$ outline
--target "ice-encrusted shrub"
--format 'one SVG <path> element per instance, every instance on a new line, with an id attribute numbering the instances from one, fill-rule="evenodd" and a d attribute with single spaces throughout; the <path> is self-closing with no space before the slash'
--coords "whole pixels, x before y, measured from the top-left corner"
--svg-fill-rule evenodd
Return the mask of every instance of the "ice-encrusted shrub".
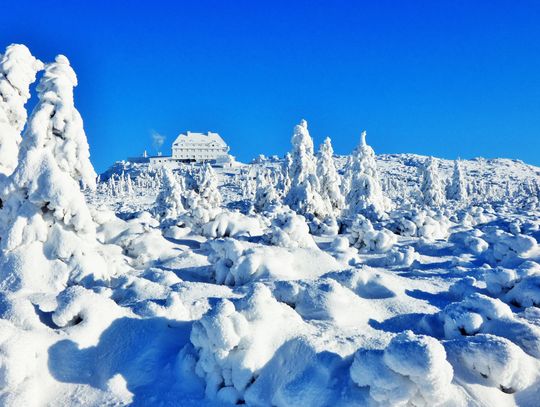
<path id="1" fill-rule="evenodd" d="M 482 240 L 483 233 L 477 229 L 472 230 L 464 231 L 453 233 L 449 236 L 448 241 L 453 243 L 461 249 L 472 253 L 478 255 L 484 252 L 488 249 L 489 245 L 483 238 Z"/>
<path id="2" fill-rule="evenodd" d="M 486 260 L 493 264 L 509 265 L 511 266 L 516 265 L 526 260 L 531 252 L 537 247 L 537 241 L 531 236 L 520 234 L 512 234 L 497 228 L 488 227 L 484 229 L 484 240 L 488 242 L 490 246 L 485 255 Z"/>
<path id="3" fill-rule="evenodd" d="M 209 242 L 210 253 L 209 260 L 214 266 L 215 273 L 214 278 L 218 284 L 235 285 L 241 285 L 258 278 L 273 276 L 291 276 L 294 272 L 292 269 L 293 260 L 292 255 L 282 249 L 253 244 L 228 238 L 224 238 Z"/>
<path id="4" fill-rule="evenodd" d="M 369 387 L 369 395 L 377 403 L 382 406 L 403 406 L 407 405 L 422 406 L 434 406 L 444 403 L 450 396 L 451 383 L 453 376 L 453 369 L 446 359 L 446 353 L 444 347 L 434 338 L 422 335 L 416 335 L 410 331 L 405 331 L 395 336 L 384 350 L 371 350 L 361 349 L 356 352 L 350 369 L 351 379 L 360 387 Z"/>
<path id="5" fill-rule="evenodd" d="M 259 218 L 244 215 L 239 212 L 223 211 L 207 224 L 203 225 L 202 230 L 203 235 L 212 238 L 214 238 L 248 236 L 259 236 L 263 234 L 263 226 Z"/>
<path id="6" fill-rule="evenodd" d="M 392 230 L 397 234 L 403 236 L 419 237 L 430 240 L 443 239 L 448 236 L 448 230 L 451 224 L 448 218 L 442 214 L 428 209 L 428 210 L 397 211 L 392 213 L 393 223 Z"/>
<path id="7" fill-rule="evenodd" d="M 540 356 L 540 328 L 532 325 L 520 319 L 515 318 L 509 306 L 501 301 L 479 293 L 474 293 L 459 302 L 448 304 L 437 317 L 442 321 L 445 337 L 452 339 L 464 336 L 471 336 L 481 333 L 492 334 L 506 338 L 514 342 L 529 354 L 536 357 Z"/>
<path id="8" fill-rule="evenodd" d="M 255 381 L 259 371 L 272 357 L 278 348 L 289 339 L 305 329 L 305 325 L 300 316 L 290 307 L 275 300 L 268 288 L 261 284 L 255 284 L 250 292 L 243 298 L 234 302 L 222 298 L 198 321 L 193 324 L 190 339 L 197 353 L 195 373 L 206 381 L 206 397 L 235 404 L 245 400 L 245 393 L 249 391 L 249 386 Z"/>
<path id="9" fill-rule="evenodd" d="M 522 390 L 530 385 L 538 375 L 536 364 L 533 358 L 525 353 L 522 349 L 509 340 L 501 337 L 487 334 L 479 334 L 474 336 L 448 341 L 445 345 L 450 360 L 475 377 L 482 383 L 496 387 L 507 394 Z"/>
<path id="10" fill-rule="evenodd" d="M 351 245 L 359 249 L 370 252 L 370 251 L 385 252 L 391 249 L 397 241 L 397 236 L 387 229 L 376 230 L 368 219 L 362 215 L 357 215 L 350 228 L 350 233 L 349 238 Z"/>
<path id="11" fill-rule="evenodd" d="M 311 248 L 315 249 L 318 247 L 309 232 L 309 227 L 306 222 L 304 217 L 291 211 L 277 213 L 272 221 L 267 238 L 269 244 L 287 248 Z"/>
<path id="12" fill-rule="evenodd" d="M 411 245 L 406 247 L 397 248 L 395 247 L 389 250 L 386 256 L 385 261 L 385 265 L 389 266 L 393 266 L 410 267 L 415 261 L 419 259 L 419 255 Z"/>
<path id="13" fill-rule="evenodd" d="M 156 260 L 165 260 L 177 255 L 178 251 L 174 250 L 173 244 L 164 238 L 159 228 L 159 222 L 155 219 L 147 212 L 142 212 L 133 218 L 125 221 L 115 216 L 113 212 L 107 211 L 102 211 L 99 215 L 95 215 L 100 223 L 97 229 L 97 237 L 101 243 L 120 246 L 124 255 L 129 256 L 132 266 L 138 266 L 147 265 Z"/>
<path id="14" fill-rule="evenodd" d="M 498 296 L 505 302 L 523 307 L 540 306 L 540 266 L 537 262 L 527 261 L 515 269 L 509 269 L 498 267 L 485 273 L 485 278 L 488 292 L 492 295 Z"/>

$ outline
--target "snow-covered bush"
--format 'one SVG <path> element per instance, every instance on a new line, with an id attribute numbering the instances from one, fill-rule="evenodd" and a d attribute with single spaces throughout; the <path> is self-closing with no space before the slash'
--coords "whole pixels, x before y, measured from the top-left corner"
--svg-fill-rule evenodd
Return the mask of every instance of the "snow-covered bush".
<path id="1" fill-rule="evenodd" d="M 390 209 L 390 201 L 384 195 L 380 184 L 375 155 L 374 151 L 366 142 L 366 132 L 364 131 L 361 135 L 360 143 L 353 153 L 350 172 L 352 177 L 350 183 L 349 191 L 346 197 L 347 211 L 349 217 L 353 218 L 358 214 L 362 214 L 373 219 L 378 219 L 384 217 L 386 211 Z"/>
<path id="2" fill-rule="evenodd" d="M 535 379 L 538 375 L 536 362 L 519 347 L 509 340 L 501 337 L 487 334 L 479 334 L 474 336 L 451 341 L 445 344 L 450 359 L 482 383 L 495 387 L 506 393 L 513 393 L 527 388 Z"/>
<path id="3" fill-rule="evenodd" d="M 99 219 L 100 223 L 97 229 L 97 237 L 101 243 L 115 245 L 121 247 L 124 255 L 129 256 L 132 266 L 142 266 L 147 265 L 155 261 L 163 261 L 175 256 L 179 253 L 174 247 L 174 245 L 164 238 L 159 228 L 159 222 L 152 217 L 149 212 L 141 212 L 135 217 L 126 221 L 119 219 L 111 212 L 104 212 L 99 215 Z"/>
<path id="4" fill-rule="evenodd" d="M 259 236 L 263 234 L 263 226 L 259 218 L 244 215 L 238 212 L 223 211 L 214 219 L 202 227 L 202 231 L 203 235 L 213 238 L 231 237 L 250 236 Z"/>
<path id="5" fill-rule="evenodd" d="M 272 221 L 269 233 L 267 239 L 270 244 L 287 248 L 295 248 L 299 247 L 304 248 L 311 248 L 315 249 L 318 247 L 309 232 L 309 227 L 305 221 L 304 217 L 288 210 L 284 212 L 278 213 Z"/>
<path id="6" fill-rule="evenodd" d="M 474 293 L 459 302 L 452 303 L 445 307 L 438 317 L 443 323 L 445 337 L 451 339 L 483 333 L 496 335 L 507 338 L 519 346 L 529 354 L 536 357 L 540 356 L 540 328 L 515 318 L 509 306 L 501 301 L 479 293 Z"/>
<path id="7" fill-rule="evenodd" d="M 536 240 L 531 236 L 519 234 L 514 234 L 506 232 L 498 228 L 493 228 L 489 227 L 484 229 L 485 233 L 483 239 L 488 242 L 490 246 L 485 255 L 486 260 L 494 265 L 498 264 L 512 266 L 517 265 L 525 261 L 537 246 Z"/>
<path id="8" fill-rule="evenodd" d="M 446 359 L 446 353 L 444 347 L 434 338 L 422 335 L 415 335 L 410 331 L 406 331 L 395 336 L 384 350 L 371 350 L 361 349 L 356 352 L 350 371 L 351 379 L 360 387 L 369 387 L 369 396 L 381 406 L 413 405 L 418 406 L 435 406 L 444 403 L 451 395 L 450 389 L 453 376 L 453 369 Z"/>
<path id="9" fill-rule="evenodd" d="M 388 266 L 393 266 L 408 267 L 412 266 L 415 261 L 419 260 L 419 256 L 412 246 L 406 246 L 408 247 L 395 248 L 397 247 L 392 248 L 387 254 L 385 260 L 385 264 Z"/>
<path id="10" fill-rule="evenodd" d="M 397 241 L 397 236 L 387 229 L 375 230 L 371 222 L 367 218 L 362 215 L 357 215 L 352 225 L 351 224 L 349 239 L 352 246 L 369 252 L 371 251 L 384 252 L 390 250 Z"/>
<path id="11" fill-rule="evenodd" d="M 410 211 L 397 211 L 390 216 L 394 219 L 392 227 L 393 232 L 399 235 L 404 236 L 420 237 L 429 240 L 445 239 L 448 235 L 448 231 L 451 225 L 449 219 L 443 215 L 430 210 L 412 210 Z"/>
<path id="12" fill-rule="evenodd" d="M 293 278 L 294 274 L 292 266 L 294 260 L 291 254 L 286 252 L 282 252 L 275 248 L 260 245 L 256 245 L 228 238 L 215 240 L 209 243 L 210 251 L 209 260 L 214 266 L 215 274 L 214 278 L 218 284 L 235 285 L 242 285 L 257 279 L 271 277 Z"/>
<path id="13" fill-rule="evenodd" d="M 257 377 L 259 372 L 273 356 L 278 348 L 294 336 L 306 329 L 305 324 L 297 313 L 292 308 L 275 300 L 268 288 L 261 284 L 255 284 L 250 292 L 243 298 L 234 302 L 221 298 L 204 317 L 194 323 L 190 338 L 198 356 L 195 370 L 197 375 L 206 381 L 206 397 L 234 404 L 249 400 L 250 387 Z"/>
<path id="14" fill-rule="evenodd" d="M 484 277 L 486 284 L 486 288 L 490 295 L 496 296 L 508 303 L 524 307 L 535 306 L 540 306 L 540 266 L 537 262 L 527 261 L 515 269 L 511 269 L 500 267 L 489 269 L 485 272 Z"/>
<path id="15" fill-rule="evenodd" d="M 449 236 L 448 241 L 453 243 L 461 249 L 472 253 L 478 255 L 484 252 L 488 249 L 489 245 L 483 238 L 482 240 L 483 233 L 477 229 L 471 230 L 453 233 Z"/>
<path id="16" fill-rule="evenodd" d="M 27 113 L 25 105 L 30 96 L 29 87 L 35 81 L 37 72 L 43 69 L 43 63 L 31 55 L 27 47 L 19 44 L 12 44 L 6 48 L 4 55 L 0 55 L 0 174 L 9 175 L 13 172 L 18 162 L 19 145 L 21 141 L 21 133 L 26 123 Z"/>

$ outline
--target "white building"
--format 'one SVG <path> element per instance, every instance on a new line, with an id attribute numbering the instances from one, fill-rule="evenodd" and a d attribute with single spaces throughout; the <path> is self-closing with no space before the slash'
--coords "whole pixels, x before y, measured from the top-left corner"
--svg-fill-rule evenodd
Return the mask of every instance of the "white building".
<path id="1" fill-rule="evenodd" d="M 157 156 L 148 156 L 145 151 L 142 157 L 134 157 L 128 158 L 128 161 L 140 163 L 147 163 L 158 166 L 169 166 L 175 168 L 179 163 L 194 162 L 203 162 L 207 161 L 211 162 L 213 166 L 224 167 L 232 167 L 236 165 L 234 158 L 228 154 L 229 148 L 223 139 L 216 133 L 209 132 L 205 133 L 188 132 L 185 134 L 180 134 L 173 143 L 172 148 L 172 156 L 164 156 L 159 153 Z"/>
<path id="2" fill-rule="evenodd" d="M 229 148 L 223 139 L 216 133 L 209 132 L 205 134 L 203 133 L 196 133 L 187 131 L 186 134 L 180 134 L 174 142 L 172 146 L 172 159 L 180 160 L 199 161 L 204 161 L 217 160 L 227 156 Z"/>

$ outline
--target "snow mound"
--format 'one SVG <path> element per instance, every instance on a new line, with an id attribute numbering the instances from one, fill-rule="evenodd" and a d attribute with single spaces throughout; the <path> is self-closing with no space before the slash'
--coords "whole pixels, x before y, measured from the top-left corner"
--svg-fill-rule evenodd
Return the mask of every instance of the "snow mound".
<path id="1" fill-rule="evenodd" d="M 317 248 L 316 244 L 309 232 L 309 227 L 306 222 L 304 217 L 291 211 L 288 211 L 277 214 L 272 221 L 269 233 L 266 239 L 273 245 L 288 248 Z"/>
<path id="2" fill-rule="evenodd" d="M 522 390 L 532 384 L 538 375 L 538 367 L 536 362 L 520 348 L 507 339 L 492 335 L 480 334 L 475 336 L 447 342 L 445 346 L 451 360 L 456 368 L 467 372 L 482 383 L 495 387 L 506 393 L 512 393 Z"/>
<path id="3" fill-rule="evenodd" d="M 515 343 L 527 353 L 536 357 L 540 356 L 540 328 L 530 324 L 525 321 L 514 316 L 509 306 L 498 299 L 494 299 L 482 294 L 475 293 L 458 302 L 447 305 L 439 316 L 443 320 L 444 333 L 446 338 L 454 339 L 463 336 L 471 336 L 481 333 L 492 334 L 506 338 Z"/>
<path id="4" fill-rule="evenodd" d="M 387 406 L 403 406 L 407 405 L 422 406 L 435 406 L 444 403 L 451 395 L 450 389 L 453 376 L 453 369 L 446 359 L 446 353 L 444 347 L 435 339 L 429 336 L 417 335 L 408 330 L 395 336 L 384 350 L 368 350 L 362 349 L 356 352 L 350 369 L 351 379 L 360 387 L 369 386 L 369 396 L 380 405 Z"/>
<path id="5" fill-rule="evenodd" d="M 212 238 L 234 237 L 249 236 L 259 236 L 264 233 L 259 219 L 247 216 L 237 212 L 224 211 L 211 221 L 202 227 L 202 235 Z"/>
<path id="6" fill-rule="evenodd" d="M 397 236 L 387 229 L 375 230 L 371 222 L 367 218 L 362 215 L 357 215 L 350 229 L 350 238 L 351 245 L 359 249 L 370 252 L 372 251 L 381 252 L 385 252 L 391 249 L 393 245 L 397 242 Z"/>
<path id="7" fill-rule="evenodd" d="M 197 352 L 196 374 L 205 380 L 207 397 L 235 404 L 242 401 L 261 368 L 270 360 L 278 348 L 295 335 L 307 329 L 299 315 L 288 306 L 275 300 L 268 288 L 261 284 L 255 284 L 250 292 L 243 298 L 233 303 L 226 299 L 221 299 L 198 321 L 193 324 L 190 339 Z"/>
<path id="8" fill-rule="evenodd" d="M 328 254 L 318 250 L 297 248 L 289 250 L 281 247 L 269 246 L 236 240 L 231 238 L 226 238 L 208 242 L 210 251 L 209 260 L 214 265 L 215 279 L 218 284 L 241 285 L 253 281 L 263 279 L 280 279 L 287 280 L 305 277 L 317 277 L 330 270 L 339 268 L 338 263 Z"/>

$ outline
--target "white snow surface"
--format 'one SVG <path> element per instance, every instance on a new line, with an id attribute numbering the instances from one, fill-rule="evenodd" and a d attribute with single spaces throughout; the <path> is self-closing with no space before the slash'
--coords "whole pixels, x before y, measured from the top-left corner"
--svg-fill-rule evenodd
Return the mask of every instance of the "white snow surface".
<path id="1" fill-rule="evenodd" d="M 101 176 L 96 186 L 84 129 L 72 95 L 77 78 L 66 57 L 60 56 L 46 68 L 37 88 L 38 103 L 23 132 L 18 158 L 2 174 L 0 220 L 0 406 L 225 406 L 239 404 L 251 406 L 537 406 L 540 399 L 540 168 L 505 159 L 442 160 L 426 169 L 424 157 L 408 154 L 376 156 L 363 137 L 355 159 L 334 156 L 328 139 L 317 157 L 305 120 L 294 128 L 293 154 L 283 160 L 260 157 L 252 164 L 228 168 L 184 164 L 164 170 L 147 164 L 119 162 Z M 8 53 L 18 64 L 0 63 L 0 73 L 20 69 L 18 87 L 28 86 L 41 66 L 24 48 Z M 22 113 L 9 123 L 10 131 L 20 132 L 27 117 Z"/>

